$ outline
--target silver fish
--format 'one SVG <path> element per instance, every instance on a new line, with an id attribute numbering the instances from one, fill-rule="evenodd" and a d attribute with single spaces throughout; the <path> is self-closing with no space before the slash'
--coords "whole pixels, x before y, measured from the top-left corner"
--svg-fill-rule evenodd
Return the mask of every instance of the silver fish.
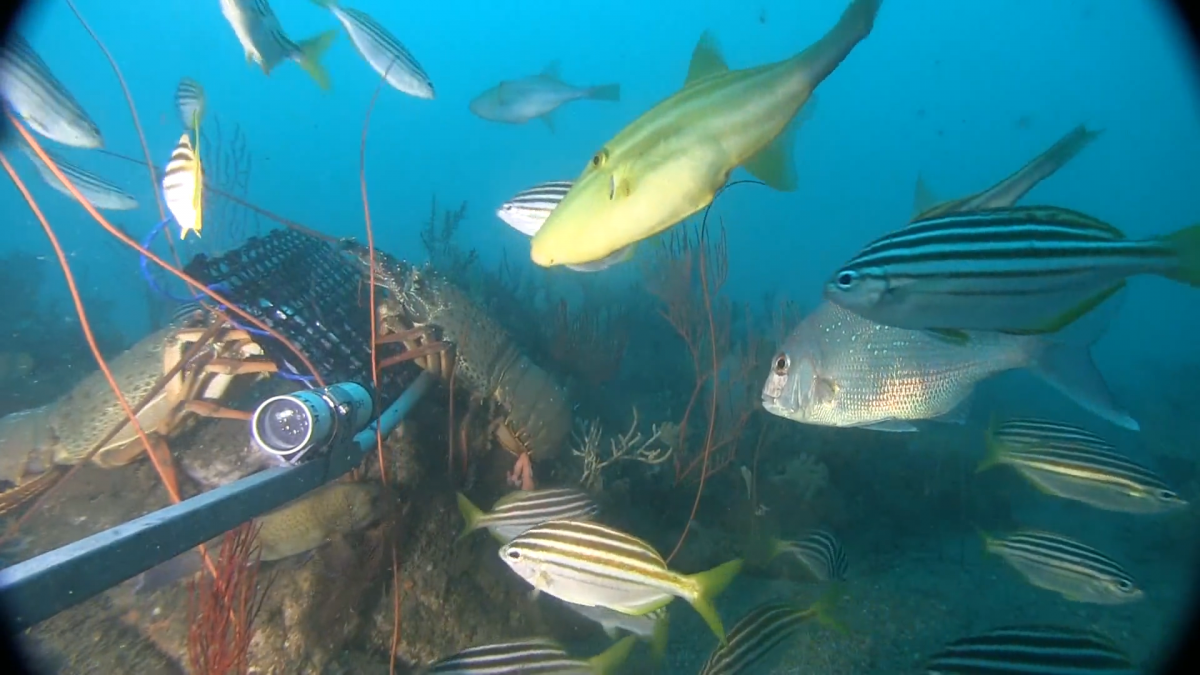
<path id="1" fill-rule="evenodd" d="M 66 145 L 89 149 L 102 147 L 103 142 L 99 128 L 82 107 L 29 44 L 19 34 L 13 33 L 6 38 L 0 58 L 0 95 L 18 116 L 40 135 Z"/>
<path id="2" fill-rule="evenodd" d="M 621 631 L 628 632 L 649 643 L 656 663 L 665 657 L 669 632 L 669 614 L 666 607 L 641 615 L 634 616 L 602 607 L 594 607 L 565 602 L 561 603 L 577 614 L 601 626 L 610 639 L 618 639 Z"/>
<path id="3" fill-rule="evenodd" d="M 1082 502 L 1101 509 L 1131 513 L 1157 513 L 1184 507 L 1188 502 L 1168 486 L 1153 472 L 1121 454 L 1106 440 L 1082 428 L 1054 421 L 1035 419 L 1014 419 L 990 426 L 986 437 L 987 455 L 978 468 L 979 472 L 1001 464 L 1010 465 L 1046 493 Z"/>
<path id="4" fill-rule="evenodd" d="M 487 528 L 500 543 L 507 543 L 530 528 L 548 521 L 561 519 L 590 520 L 599 510 L 598 504 L 584 491 L 572 488 L 551 488 L 531 491 L 516 491 L 509 493 L 497 501 L 490 512 L 485 513 L 477 507 L 462 493 L 457 494 L 458 506 L 466 524 L 460 538 L 464 538 L 479 528 Z"/>
<path id="5" fill-rule="evenodd" d="M 435 92 L 430 77 L 404 45 L 371 16 L 359 10 L 342 6 L 335 0 L 312 0 L 315 4 L 327 8 L 344 27 L 356 49 L 363 58 L 380 76 L 386 75 L 386 80 L 390 86 L 399 91 L 421 99 L 435 99 Z"/>
<path id="6" fill-rule="evenodd" d="M 267 75 L 282 61 L 291 60 L 299 64 L 322 89 L 328 90 L 331 85 L 328 73 L 318 60 L 332 43 L 338 33 L 334 30 L 326 31 L 310 39 L 294 42 L 285 33 L 268 0 L 220 0 L 223 15 L 234 31 L 245 53 L 247 61 L 257 63 Z"/>
<path id="7" fill-rule="evenodd" d="M 1000 627 L 979 635 L 956 640 L 928 659 L 924 671 L 929 675 L 1033 674 L 1044 675 L 1137 675 L 1142 672 L 1132 662 L 1127 654 L 1108 637 L 1092 630 L 1061 626 L 1039 625 L 1021 625 Z"/>
<path id="8" fill-rule="evenodd" d="M 1000 208 L 957 213 L 920 220 L 873 241 L 835 272 L 825 286 L 825 298 L 870 320 L 895 327 L 913 329 L 985 330 L 1024 334 L 1055 333 L 1091 311 L 1121 289 L 1130 275 L 1155 274 L 1192 286 L 1200 286 L 1200 224 L 1165 236 L 1133 241 L 1111 225 L 1081 213 L 1057 207 L 1038 206 Z"/>
<path id="9" fill-rule="evenodd" d="M 502 204 L 497 210 L 497 216 L 516 230 L 530 237 L 536 234 L 554 209 L 573 185 L 571 181 L 549 181 L 535 186 L 521 192 Z M 597 272 L 632 259 L 636 249 L 636 243 L 622 248 L 596 261 L 575 265 L 565 265 L 569 269 L 581 272 Z"/>
<path id="10" fill-rule="evenodd" d="M 571 657 L 561 645 L 551 639 L 537 638 L 473 647 L 437 661 L 423 671 L 429 675 L 555 675 L 601 675 L 614 672 L 625 662 L 637 639 L 628 635 L 597 656 L 587 659 Z"/>
<path id="11" fill-rule="evenodd" d="M 803 423 L 839 427 L 862 427 L 886 431 L 917 431 L 914 421 L 936 419 L 947 422 L 962 422 L 967 414 L 965 403 L 977 383 L 1005 370 L 1027 368 L 1086 409 L 1120 426 L 1136 430 L 1139 424 L 1117 406 L 1085 346 L 1035 337 L 972 331 L 962 343 L 924 331 L 913 331 L 877 324 L 827 301 L 802 321 L 787 338 L 780 352 L 774 358 L 762 391 L 763 407 L 770 413 Z"/>
<path id="12" fill-rule="evenodd" d="M 132 210 L 138 207 L 138 201 L 130 194 L 111 182 L 91 172 L 65 162 L 54 155 L 47 152 L 62 173 L 66 176 L 79 192 L 91 205 L 100 210 Z M 36 153 L 33 148 L 21 141 L 20 146 L 24 153 L 31 161 L 44 181 L 55 190 L 73 199 L 75 198 L 65 184 L 55 175 L 51 169 Z"/>
<path id="13" fill-rule="evenodd" d="M 175 103 L 184 127 L 190 130 L 197 134 L 206 109 L 206 97 L 203 87 L 195 80 L 184 76 L 178 83 L 175 94 Z"/>
<path id="14" fill-rule="evenodd" d="M 1144 593 L 1129 574 L 1118 563 L 1096 549 L 1064 536 L 1044 531 L 1024 530 L 999 538 L 983 533 L 986 550 L 1002 557 L 1034 586 L 1055 592 L 1074 602 L 1100 604 L 1123 604 L 1143 599 Z"/>
<path id="15" fill-rule="evenodd" d="M 599 606 L 634 615 L 644 614 L 666 606 L 675 596 L 687 600 L 704 619 L 719 640 L 724 641 L 725 636 L 720 617 L 712 601 L 739 573 L 744 561 L 737 559 L 702 573 L 686 575 L 670 570 L 655 549 L 643 540 L 599 523 L 560 520 L 545 523 L 531 528 L 500 548 L 500 557 L 515 572 L 538 590 L 565 601 L 582 605 Z"/>
<path id="16" fill-rule="evenodd" d="M 564 83 L 559 77 L 558 62 L 552 62 L 540 74 L 516 80 L 505 81 L 479 95 L 469 103 L 470 110 L 479 117 L 492 121 L 517 124 L 523 124 L 534 118 L 541 118 L 545 124 L 553 130 L 552 113 L 567 102 L 584 99 L 608 101 L 620 101 L 620 85 L 615 83 L 588 87 L 578 87 Z"/>

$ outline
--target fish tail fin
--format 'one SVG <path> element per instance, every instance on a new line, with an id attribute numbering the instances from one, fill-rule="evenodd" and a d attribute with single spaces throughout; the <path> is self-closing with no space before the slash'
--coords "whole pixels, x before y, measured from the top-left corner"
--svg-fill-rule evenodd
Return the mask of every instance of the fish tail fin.
<path id="1" fill-rule="evenodd" d="M 465 522 L 464 528 L 457 538 L 456 543 L 464 539 L 477 529 L 481 520 L 485 514 L 476 506 L 461 492 L 457 492 L 456 497 L 459 510 Z"/>
<path id="2" fill-rule="evenodd" d="M 1114 424 L 1135 431 L 1139 430 L 1139 424 L 1130 414 L 1118 405 L 1111 391 L 1094 362 L 1089 348 L 1074 344 L 1066 344 L 1048 341 L 1043 343 L 1041 350 L 1030 367 L 1039 377 L 1085 409 Z"/>
<path id="3" fill-rule="evenodd" d="M 807 609 L 818 622 L 825 626 L 843 634 L 849 634 L 849 630 L 839 621 L 831 616 L 831 612 L 844 597 L 845 593 L 844 585 L 839 582 L 835 582 Z"/>
<path id="4" fill-rule="evenodd" d="M 703 572 L 686 577 L 695 584 L 697 590 L 695 596 L 688 599 L 690 603 L 706 622 L 714 634 L 723 645 L 726 641 L 725 632 L 719 615 L 713 603 L 713 599 L 718 595 L 734 580 L 741 570 L 744 563 L 743 559 L 735 559 Z"/>
<path id="5" fill-rule="evenodd" d="M 1200 287 L 1200 224 L 1196 224 L 1166 236 L 1165 241 L 1177 256 L 1178 264 L 1166 276 L 1171 279 L 1195 287 Z"/>
<path id="6" fill-rule="evenodd" d="M 615 643 L 602 653 L 590 658 L 588 662 L 593 673 L 597 675 L 608 675 L 617 671 L 624 664 L 636 643 L 637 638 L 633 635 L 629 635 Z"/>
<path id="7" fill-rule="evenodd" d="M 328 72 L 320 62 L 320 58 L 331 45 L 337 35 L 337 30 L 329 30 L 313 37 L 301 41 L 297 44 L 299 51 L 299 57 L 298 61 L 301 66 L 313 79 L 322 90 L 330 90 L 331 82 Z"/>
<path id="8" fill-rule="evenodd" d="M 985 455 L 976 468 L 976 473 L 981 473 L 1000 464 L 1002 456 L 1000 447 L 995 438 L 995 434 L 998 424 L 996 415 L 993 413 L 989 421 L 989 424 L 985 432 Z"/>
<path id="9" fill-rule="evenodd" d="M 650 639 L 650 645 L 653 661 L 655 668 L 659 668 L 665 659 L 667 651 L 669 638 L 669 615 L 667 608 L 663 608 L 659 617 L 656 619 Z"/>
<path id="10" fill-rule="evenodd" d="M 594 100 L 613 101 L 620 101 L 620 90 L 621 86 L 618 82 L 590 87 L 587 91 L 587 98 Z"/>

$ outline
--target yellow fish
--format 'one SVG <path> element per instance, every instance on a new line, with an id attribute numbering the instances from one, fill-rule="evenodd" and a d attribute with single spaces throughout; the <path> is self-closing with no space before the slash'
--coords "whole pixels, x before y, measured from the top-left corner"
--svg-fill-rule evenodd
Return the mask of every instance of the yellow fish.
<path id="1" fill-rule="evenodd" d="M 870 32 L 882 0 L 853 0 L 834 27 L 823 38 L 788 60 L 741 70 L 729 70 L 712 37 L 705 33 L 694 51 L 684 88 L 651 109 L 620 132 L 596 154 L 531 242 L 531 259 L 540 266 L 577 265 L 597 261 L 626 246 L 660 233 L 707 206 L 738 165 L 775 189 L 792 190 L 797 186 L 792 160 L 794 118 L 815 89 Z"/>
<path id="2" fill-rule="evenodd" d="M 185 132 L 181 137 L 167 165 L 162 182 L 163 196 L 167 207 L 181 229 L 181 239 L 185 239 L 188 232 L 193 231 L 199 238 L 203 225 L 202 213 L 203 171 L 198 152 L 199 142 L 197 137 L 197 147 L 194 151 L 189 135 Z"/>

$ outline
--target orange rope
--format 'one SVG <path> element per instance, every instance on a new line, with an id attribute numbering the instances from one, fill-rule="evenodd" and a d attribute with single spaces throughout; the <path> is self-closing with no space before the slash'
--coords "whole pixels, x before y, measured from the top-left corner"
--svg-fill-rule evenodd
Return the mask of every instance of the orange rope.
<path id="1" fill-rule="evenodd" d="M 167 468 L 160 465 L 149 438 L 139 422 L 131 406 L 123 394 L 97 344 L 72 272 L 66 256 L 52 228 L 24 183 L 17 174 L 4 154 L 0 151 L 0 162 L 3 166 L 40 223 L 54 250 L 68 286 L 86 341 L 105 378 L 146 450 L 156 471 L 159 475 L 173 503 L 178 503 L 182 500 L 176 486 L 168 479 Z"/>
<path id="2" fill-rule="evenodd" d="M 360 144 L 360 182 L 369 257 L 369 291 L 372 380 L 375 391 L 374 396 L 379 397 L 379 386 L 377 350 L 377 317 L 375 276 L 375 252 L 372 223 L 370 213 L 365 167 L 367 138 L 373 109 L 391 66 L 394 61 L 388 65 L 379 81 L 371 98 L 364 120 Z M 375 430 L 378 460 L 381 473 L 381 482 L 387 483 L 383 450 L 381 430 L 377 424 Z"/>
<path id="3" fill-rule="evenodd" d="M 44 150 L 34 136 L 19 123 L 12 113 L 6 110 L 5 114 L 14 127 L 50 170 L 87 212 L 111 234 L 127 245 L 187 284 L 194 286 L 202 293 L 240 316 L 254 326 L 270 334 L 295 354 L 312 375 L 319 386 L 325 386 L 325 382 L 309 359 L 289 340 L 215 291 L 206 287 L 193 278 L 163 260 L 155 254 L 142 246 L 108 221 L 78 190 L 69 177 L 64 174 L 53 159 Z"/>

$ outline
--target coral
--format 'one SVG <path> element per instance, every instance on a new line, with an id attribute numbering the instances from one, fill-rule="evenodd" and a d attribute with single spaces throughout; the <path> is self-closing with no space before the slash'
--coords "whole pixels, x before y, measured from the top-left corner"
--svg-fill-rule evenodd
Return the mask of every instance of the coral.
<path id="1" fill-rule="evenodd" d="M 629 431 L 610 440 L 610 449 L 606 456 L 602 456 L 601 447 L 602 428 L 598 420 L 578 424 L 578 433 L 573 433 L 573 439 L 578 447 L 572 448 L 572 453 L 583 459 L 583 470 L 579 481 L 586 489 L 603 490 L 603 469 L 623 461 L 633 461 L 652 466 L 660 464 L 669 459 L 678 440 L 678 427 L 673 424 L 651 425 L 651 437 L 645 438 L 638 430 L 638 413 L 636 405 L 633 409 L 633 419 Z"/>
<path id="2" fill-rule="evenodd" d="M 824 490 L 829 484 L 829 472 L 827 466 L 819 459 L 808 453 L 801 453 L 784 464 L 782 472 L 770 478 L 770 481 L 788 486 L 790 492 L 805 502 L 811 502 L 817 494 Z"/>

